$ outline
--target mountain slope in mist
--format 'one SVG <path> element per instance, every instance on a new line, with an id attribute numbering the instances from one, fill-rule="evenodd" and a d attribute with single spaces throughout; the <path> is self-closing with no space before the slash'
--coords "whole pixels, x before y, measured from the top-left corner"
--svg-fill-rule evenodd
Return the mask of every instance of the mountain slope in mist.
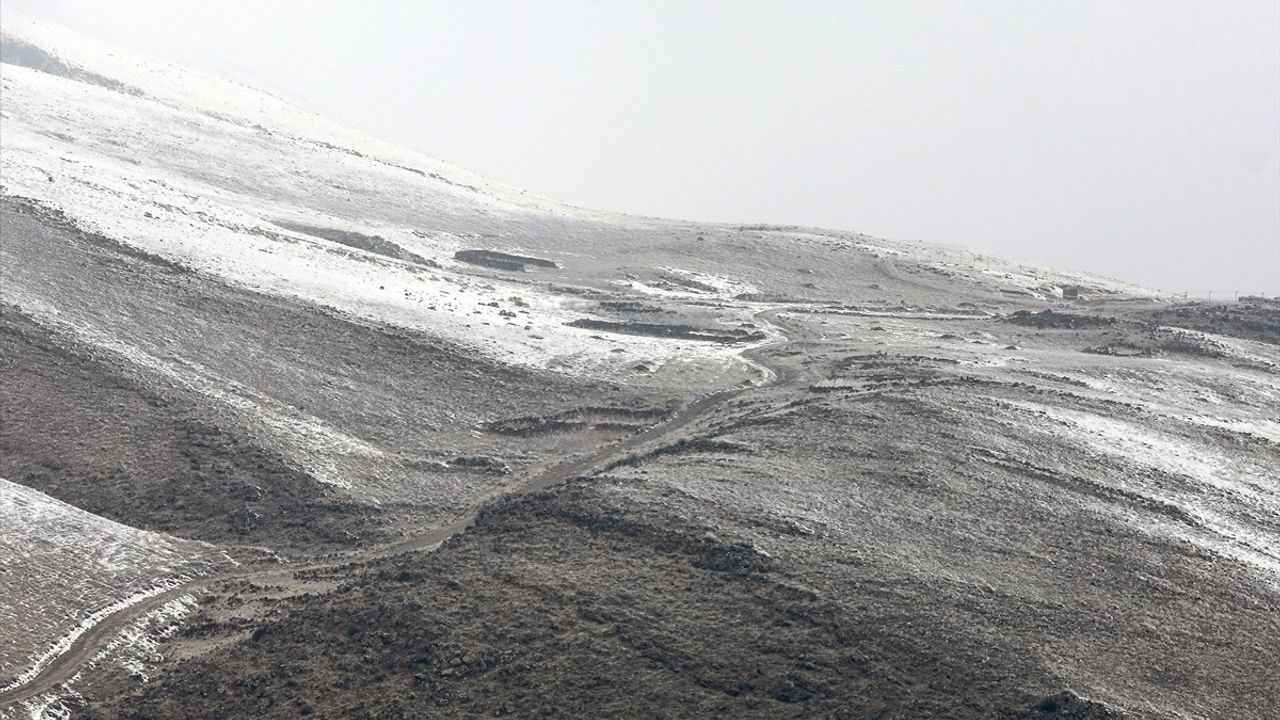
<path id="1" fill-rule="evenodd" d="M 1280 464 L 1280 310 L 1268 303 L 1187 307 L 1123 282 L 1013 263 L 975 253 L 811 228 L 707 224 L 587 211 L 533 196 L 357 133 L 256 91 L 6 13 L 2 50 L 0 361 L 6 370 L 0 401 L 0 506 L 11 518 L 1 544 L 0 715 L 18 717 L 605 717 L 1268 717 L 1280 686 L 1280 509 L 1274 468 Z"/>

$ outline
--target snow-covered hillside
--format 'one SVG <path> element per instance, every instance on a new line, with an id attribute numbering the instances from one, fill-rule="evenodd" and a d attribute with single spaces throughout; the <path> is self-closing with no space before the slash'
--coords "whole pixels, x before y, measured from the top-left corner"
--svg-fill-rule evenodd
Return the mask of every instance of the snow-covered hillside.
<path id="1" fill-rule="evenodd" d="M 727 303 L 744 290 L 813 297 L 803 281 L 827 291 L 862 275 L 874 279 L 874 258 L 937 279 L 1048 297 L 1069 283 L 1110 293 L 1142 291 L 1118 283 L 1018 266 L 960 251 L 892 243 L 845 234 L 770 228 L 734 228 L 625 217 L 576 209 L 536 198 L 334 124 L 253 89 L 95 42 L 14 14 L 5 24 L 3 175 L 5 193 L 29 197 L 60 210 L 84 227 L 246 287 L 303 298 L 353 314 L 446 337 L 499 360 L 645 382 L 668 367 L 695 382 L 730 384 L 746 376 L 733 351 L 713 344 L 595 333 L 566 323 L 594 318 L 592 305 L 557 291 L 556 283 L 590 284 L 618 292 L 645 293 L 647 281 L 665 270 L 645 262 L 677 240 L 702 238 L 696 253 L 685 251 L 675 272 L 721 276 L 732 257 L 732 276 L 703 298 L 718 304 L 713 323 L 732 327 L 750 320 L 751 308 Z M 524 274 L 481 272 L 452 258 L 455 252 L 470 248 L 525 252 L 556 262 L 561 267 Z M 426 262 L 416 262 L 344 245 L 297 227 L 375 236 Z M 804 278 L 778 268 L 809 263 L 826 277 Z M 651 372 L 638 375 L 627 370 L 643 360 Z"/>
<path id="2" fill-rule="evenodd" d="M 354 131 L 248 87 L 87 39 L 6 11 L 0 46 L 0 477 L 0 549 L 0 702 L 49 718 L 76 692 L 107 717 L 362 716 L 458 717 L 460 713 L 624 717 L 642 695 L 698 717 L 1110 717 L 997 712 L 1068 688 L 1160 718 L 1261 717 L 1276 705 L 1257 690 L 1279 687 L 1280 503 L 1275 468 L 1280 461 L 1280 306 L 1183 304 L 1123 282 L 940 247 L 817 228 L 694 223 L 587 210 L 536 197 Z M 155 672 L 112 654 L 123 643 L 146 648 L 182 617 L 189 624 L 163 651 L 184 659 Z"/>
<path id="3" fill-rule="evenodd" d="M 159 592 L 181 580 L 207 572 L 220 557 L 211 546 L 136 529 L 98 517 L 19 484 L 0 478 L 0 576 L 3 580 L 5 600 L 0 607 L 0 690 L 34 675 L 101 617 Z"/>

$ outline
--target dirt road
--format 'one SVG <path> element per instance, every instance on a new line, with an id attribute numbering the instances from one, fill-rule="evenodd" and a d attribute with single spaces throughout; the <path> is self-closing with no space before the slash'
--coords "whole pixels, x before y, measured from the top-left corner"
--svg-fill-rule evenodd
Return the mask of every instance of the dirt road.
<path id="1" fill-rule="evenodd" d="M 344 555 L 322 562 L 246 569 L 215 574 L 188 581 L 112 613 L 88 629 L 30 680 L 0 692 L 0 709 L 35 698 L 72 679 L 115 635 L 130 623 L 158 609 L 170 601 L 220 582 L 248 580 L 268 583 L 274 578 L 286 578 L 297 572 L 320 570 L 417 551 L 431 551 L 473 525 L 480 511 L 479 507 L 445 525 L 390 543 Z M 536 473 L 523 482 L 485 498 L 484 502 L 542 490 L 584 474 L 656 441 L 669 437 L 723 403 L 751 390 L 789 382 L 794 374 L 790 367 L 768 363 L 768 351 L 782 345 L 799 341 L 795 329 L 779 319 L 777 309 L 765 309 L 756 314 L 755 318 L 778 329 L 782 339 L 755 345 L 741 352 L 745 360 L 765 371 L 761 384 L 724 390 L 707 395 L 691 403 L 667 421 L 582 457 L 567 460 Z"/>

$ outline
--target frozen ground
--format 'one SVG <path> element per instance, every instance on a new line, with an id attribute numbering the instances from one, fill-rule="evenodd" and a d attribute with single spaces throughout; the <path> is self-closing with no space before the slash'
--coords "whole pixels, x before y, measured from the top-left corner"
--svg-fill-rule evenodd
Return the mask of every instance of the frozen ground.
<path id="1" fill-rule="evenodd" d="M 98 517 L 24 486 L 0 478 L 0 576 L 4 580 L 5 601 L 0 607 L 0 658 L 0 688 L 7 688 L 33 674 L 102 616 L 188 577 L 206 572 L 221 559 L 214 547 L 140 530 Z"/>
<path id="2" fill-rule="evenodd" d="M 553 282 L 571 281 L 609 288 L 723 299 L 756 292 L 803 296 L 848 285 L 849 273 L 884 255 L 903 267 L 900 272 L 993 290 L 1046 296 L 1071 282 L 1109 293 L 1138 290 L 1116 283 L 1004 263 L 962 251 L 891 243 L 845 234 L 769 228 L 733 228 L 614 216 L 552 204 L 343 129 L 256 91 L 93 43 L 15 16 L 7 25 L 10 61 L 4 66 L 5 120 L 4 181 L 7 193 L 31 197 L 65 213 L 80 225 L 243 286 L 293 296 L 466 344 L 499 360 L 614 377 L 643 358 L 694 383 L 732 382 L 733 351 L 707 344 L 613 336 L 603 342 L 565 322 L 592 316 L 592 304 L 556 291 Z M 451 258 L 455 251 L 476 246 L 541 255 L 562 265 L 557 271 L 476 276 Z M 359 250 L 279 227 L 280 220 L 375 235 L 443 266 L 438 269 Z M 113 82 L 86 82 L 74 73 L 55 74 L 12 63 L 31 58 L 34 47 Z M 734 325 L 750 319 L 734 307 L 721 307 L 710 321 Z M 621 375 L 637 382 L 664 376 L 652 373 Z"/>
<path id="3" fill-rule="evenodd" d="M 5 712 L 37 717 L 781 717 L 1220 718 L 1268 718 L 1280 701 L 1280 509 L 1275 468 L 1280 465 L 1280 308 L 1183 304 L 1122 282 L 942 248 L 812 228 L 699 224 L 581 210 L 539 198 L 349 130 L 259 92 L 6 14 L 3 42 L 0 357 L 7 376 L 0 399 L 1 578 L 0 685 L 20 683 L 23 699 Z M 144 596 L 217 560 L 216 579 Z M 15 681 L 45 656 L 66 662 L 56 678 Z M 147 611 L 96 624 L 90 616 L 133 598 Z M 103 642 L 59 655 L 78 626 L 104 632 Z M 508 496 L 542 477 L 571 483 L 532 495 Z"/>

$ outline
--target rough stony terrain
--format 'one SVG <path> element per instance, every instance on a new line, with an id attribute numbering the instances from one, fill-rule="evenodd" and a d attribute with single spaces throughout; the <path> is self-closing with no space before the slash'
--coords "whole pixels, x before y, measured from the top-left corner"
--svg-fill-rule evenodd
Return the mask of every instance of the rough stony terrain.
<path id="1" fill-rule="evenodd" d="M 189 409 L 111 367 L 108 360 L 89 357 L 89 350 L 40 326 L 16 308 L 8 307 L 0 320 L 0 349 L 8 390 L 0 399 L 0 412 L 7 420 L 0 429 L 0 474 L 103 517 L 182 537 L 222 543 L 317 549 L 356 543 L 375 525 L 377 510 L 336 499 L 331 491 L 275 454 L 256 447 L 202 419 L 197 409 Z"/>
<path id="2" fill-rule="evenodd" d="M 977 254 L 811 228 L 690 223 L 589 212 L 538 198 L 363 136 L 242 87 L 5 15 L 0 239 L 0 717 L 9 718 L 541 718 L 1272 718 L 1280 701 L 1280 312 L 1273 302 L 1189 303 L 1106 278 L 1017 264 Z"/>
<path id="3" fill-rule="evenodd" d="M 1091 392 L 1083 379 L 1116 371 L 1081 349 L 1110 329 L 1048 334 L 1008 320 L 938 321 L 930 354 L 810 319 L 784 319 L 806 342 L 764 351 L 785 380 L 718 405 L 678 436 L 631 453 L 564 488 L 492 504 L 474 526 L 435 553 L 405 555 L 342 571 L 333 592 L 281 601 L 238 586 L 212 597 L 178 643 L 214 649 L 181 662 L 172 675 L 135 690 L 108 685 L 121 695 L 89 712 L 90 717 L 220 717 L 236 711 L 278 718 L 303 713 L 357 717 L 590 717 L 1115 717 L 1266 717 L 1275 700 L 1278 620 L 1273 548 L 1230 542 L 1252 523 L 1260 540 L 1276 537 L 1276 515 L 1214 507 L 1225 487 L 1200 485 L 1215 478 L 1160 469 L 1171 456 L 1099 451 L 1089 437 L 1054 437 L 1066 412 L 1117 421 L 1138 417 L 1198 447 L 1198 456 L 1225 450 L 1264 483 L 1275 442 L 1249 433 L 1205 433 L 1170 423 L 1168 409 Z M 991 369 L 956 331 L 1043 356 L 1035 366 Z M 262 604 L 260 613 L 220 620 L 230 599 Z M 1132 373 L 1165 371 L 1168 358 L 1146 360 Z M 1066 687 L 1095 700 L 1057 697 Z M 1124 317 L 1063 311 L 1073 318 Z"/>

